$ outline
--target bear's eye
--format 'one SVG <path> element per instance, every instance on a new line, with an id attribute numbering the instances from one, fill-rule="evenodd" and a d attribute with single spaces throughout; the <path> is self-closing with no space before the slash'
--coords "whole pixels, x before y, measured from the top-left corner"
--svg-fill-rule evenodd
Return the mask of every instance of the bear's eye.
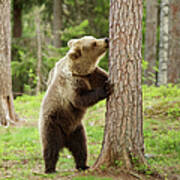
<path id="1" fill-rule="evenodd" d="M 95 47 L 97 46 L 97 43 L 95 42 L 93 42 L 92 46 Z"/>

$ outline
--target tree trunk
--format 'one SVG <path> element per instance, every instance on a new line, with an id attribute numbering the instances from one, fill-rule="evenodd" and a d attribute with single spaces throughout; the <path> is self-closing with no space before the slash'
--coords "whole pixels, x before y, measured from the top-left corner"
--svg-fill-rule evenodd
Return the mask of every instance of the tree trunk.
<path id="1" fill-rule="evenodd" d="M 170 26 L 169 33 L 169 53 L 168 70 L 168 83 L 178 83 L 178 81 L 180 78 L 180 1 L 178 0 L 172 0 L 170 1 L 169 16 L 169 28 Z"/>
<path id="2" fill-rule="evenodd" d="M 10 18 L 10 0 L 1 0 L 0 3 L 0 52 L 0 80 L 1 84 L 0 93 L 0 125 L 3 125 L 8 126 L 9 123 L 17 121 L 17 118 L 15 114 L 13 102 L 12 89 L 11 70 L 10 59 L 12 58 L 10 57 L 11 51 L 11 37 Z"/>
<path id="3" fill-rule="evenodd" d="M 142 94 L 141 83 L 142 73 L 141 68 L 142 58 L 141 54 L 142 34 L 142 0 L 129 0 L 123 1 L 115 0 L 111 0 L 110 11 L 110 63 L 109 61 L 110 80 L 114 85 L 114 93 L 109 98 L 107 104 L 107 109 L 105 127 L 104 138 L 100 155 L 95 163 L 94 168 L 100 167 L 101 165 L 114 166 L 119 162 L 125 169 L 131 169 L 134 165 L 134 157 L 140 163 L 146 163 L 144 156 L 143 122 L 142 107 Z"/>
<path id="4" fill-rule="evenodd" d="M 62 4 L 61 0 L 54 0 L 53 7 L 53 45 L 57 48 L 61 47 L 61 38 L 60 34 L 62 19 L 62 9 L 61 2 Z"/>
<path id="5" fill-rule="evenodd" d="M 169 36 L 169 21 L 168 17 L 169 13 L 169 0 L 161 0 L 161 4 L 160 6 L 161 10 L 160 15 L 160 37 L 159 54 L 159 65 L 158 82 L 158 86 L 162 85 L 166 85 L 167 83 L 167 72 L 168 56 L 168 52 L 169 44 L 168 46 Z"/>
<path id="6" fill-rule="evenodd" d="M 40 91 L 41 87 L 41 73 L 42 57 L 42 52 L 41 41 L 41 37 L 40 22 L 40 13 L 37 9 L 36 16 L 36 28 L 37 44 L 37 61 L 38 59 L 37 66 L 37 82 L 36 91 L 36 95 L 38 95 Z"/>
<path id="7" fill-rule="evenodd" d="M 149 85 L 155 84 L 156 79 L 155 76 L 155 70 L 157 55 L 156 56 L 157 50 L 157 30 L 158 12 L 158 4 L 157 0 L 147 0 L 146 3 L 146 30 L 145 49 L 145 59 L 148 63 L 147 69 L 145 71 L 145 83 Z"/>
<path id="8" fill-rule="evenodd" d="M 22 36 L 22 6 L 19 0 L 14 0 L 13 3 L 13 24 L 14 22 L 13 27 L 13 36 L 14 38 L 18 38 Z"/>

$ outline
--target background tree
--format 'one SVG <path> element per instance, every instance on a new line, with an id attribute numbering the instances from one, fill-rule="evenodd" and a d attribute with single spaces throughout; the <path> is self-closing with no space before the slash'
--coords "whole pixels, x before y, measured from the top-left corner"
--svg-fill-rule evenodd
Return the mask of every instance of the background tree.
<path id="1" fill-rule="evenodd" d="M 41 34 L 40 23 L 41 25 L 40 10 L 38 9 L 36 9 L 36 20 L 35 18 L 36 24 L 36 29 L 37 45 L 37 67 L 36 71 L 37 75 L 37 82 L 36 91 L 36 95 L 38 95 L 41 89 L 41 83 L 42 79 L 41 74 L 42 58 L 42 39 Z"/>
<path id="2" fill-rule="evenodd" d="M 18 38 L 22 36 L 23 30 L 23 15 L 24 11 L 26 13 L 30 11 L 34 5 L 39 5 L 45 2 L 42 0 L 27 0 L 29 1 L 23 0 L 12 0 L 13 8 L 13 36 L 14 38 Z"/>
<path id="3" fill-rule="evenodd" d="M 108 166 L 110 165 L 114 166 L 120 163 L 125 168 L 130 169 L 138 162 L 142 164 L 146 163 L 144 156 L 143 124 L 142 105 L 142 97 L 141 80 L 142 76 L 141 67 L 142 57 L 141 57 L 142 15 L 142 0 L 129 0 L 125 1 L 111 0 L 110 9 L 110 54 L 109 56 L 110 60 L 109 64 L 110 80 L 114 85 L 114 92 L 107 101 L 107 108 L 104 137 L 101 153 L 94 166 L 96 168 L 97 168 L 104 164 Z M 136 162 L 133 160 L 136 159 Z"/>
<path id="4" fill-rule="evenodd" d="M 157 54 L 157 31 L 158 13 L 158 1 L 156 0 L 147 0 L 146 3 L 146 25 L 145 44 L 145 59 L 148 63 L 147 69 L 145 71 L 145 75 L 144 73 L 145 79 L 145 83 L 148 83 L 146 84 L 151 85 L 155 83 L 155 71 L 157 55 L 156 52 Z"/>
<path id="5" fill-rule="evenodd" d="M 168 45 L 169 39 L 169 0 L 163 0 L 161 1 L 160 10 L 160 36 L 159 53 L 159 64 L 158 81 L 158 85 L 166 85 L 167 83 L 167 74 L 168 68 L 167 70 L 168 58 L 168 53 L 169 43 Z"/>
<path id="6" fill-rule="evenodd" d="M 22 20 L 22 9 L 23 11 L 22 6 L 22 4 L 20 0 L 14 0 L 13 3 L 13 36 L 14 38 L 18 38 L 22 36 L 22 25 L 23 27 Z"/>
<path id="7" fill-rule="evenodd" d="M 57 48 L 61 47 L 61 39 L 60 32 L 62 29 L 62 0 L 54 0 L 53 3 L 53 45 Z"/>
<path id="8" fill-rule="evenodd" d="M 180 1 L 178 0 L 171 0 L 169 3 L 169 52 L 168 71 L 168 83 L 178 83 L 180 78 Z"/>
<path id="9" fill-rule="evenodd" d="M 13 122 L 17 121 L 17 119 L 14 108 L 13 101 L 12 91 L 11 72 L 11 68 L 10 64 L 11 60 L 11 37 L 10 18 L 10 0 L 1 0 L 0 3 L 0 52 L 0 80 L 1 84 L 0 93 L 0 125 L 7 125 L 11 122 Z"/>

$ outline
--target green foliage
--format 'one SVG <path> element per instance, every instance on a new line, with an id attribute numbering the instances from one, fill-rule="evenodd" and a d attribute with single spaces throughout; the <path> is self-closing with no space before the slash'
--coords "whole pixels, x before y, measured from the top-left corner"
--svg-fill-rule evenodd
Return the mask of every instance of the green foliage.
<path id="1" fill-rule="evenodd" d="M 61 39 L 65 42 L 67 43 L 70 39 L 77 38 L 79 38 L 87 34 L 86 29 L 87 29 L 89 24 L 88 25 L 88 20 L 84 20 L 83 22 L 78 25 L 64 29 L 64 31 L 62 33 Z M 66 47 L 66 44 L 65 45 Z"/>
<path id="2" fill-rule="evenodd" d="M 176 100 L 180 99 L 179 95 L 180 91 L 179 85 L 176 85 L 168 84 L 168 86 L 164 86 L 156 87 L 156 88 L 153 86 L 148 86 L 144 85 L 143 87 L 144 93 L 145 91 L 144 96 L 145 100 L 168 100 L 173 99 L 173 100 L 177 99 Z"/>
<path id="3" fill-rule="evenodd" d="M 115 162 L 114 162 L 116 167 L 120 168 L 121 167 L 123 166 L 123 161 L 119 160 L 115 160 Z"/>
<path id="4" fill-rule="evenodd" d="M 145 92 L 144 99 L 145 99 L 144 104 L 144 112 L 146 117 L 151 118 L 157 118 L 160 116 L 164 119 L 178 119 L 178 118 L 180 115 L 180 98 L 179 93 L 180 95 L 180 90 L 179 85 L 172 86 L 174 85 L 170 84 L 167 86 L 163 86 L 155 88 L 153 86 L 151 87 L 145 86 L 143 87 Z"/>
<path id="5" fill-rule="evenodd" d="M 144 60 L 142 60 L 142 70 L 146 70 L 148 65 L 148 62 Z"/>
<path id="6" fill-rule="evenodd" d="M 15 41 L 13 44 L 13 59 L 11 63 L 12 71 L 13 88 L 14 92 L 22 92 L 28 93 L 29 91 L 30 90 L 34 88 L 36 84 L 36 77 L 35 73 L 36 65 L 36 60 L 33 54 L 33 51 L 29 51 L 23 46 L 25 43 L 24 41 L 18 40 L 19 44 L 18 46 Z M 29 87 L 29 88 L 28 92 L 26 91 L 25 87 Z"/>
<path id="7" fill-rule="evenodd" d="M 95 3 L 94 10 L 93 9 L 95 16 L 91 17 L 91 21 L 95 22 L 94 23 L 94 28 L 90 31 L 94 31 L 92 32 L 90 32 L 94 35 L 98 37 L 108 37 L 109 31 L 109 27 L 108 29 L 109 23 L 109 11 L 110 3 L 106 0 L 96 0 L 96 5 Z"/>

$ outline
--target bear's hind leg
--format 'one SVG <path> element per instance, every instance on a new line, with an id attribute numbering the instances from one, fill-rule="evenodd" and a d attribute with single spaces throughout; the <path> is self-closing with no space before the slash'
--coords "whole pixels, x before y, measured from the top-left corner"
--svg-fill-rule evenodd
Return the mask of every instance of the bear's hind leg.
<path id="1" fill-rule="evenodd" d="M 55 127 L 50 130 L 49 132 L 49 129 L 46 133 L 45 137 L 46 137 L 44 146 L 43 151 L 43 155 L 45 163 L 45 173 L 54 173 L 56 168 L 56 164 L 58 160 L 59 155 L 59 151 L 63 148 L 64 144 L 63 139 L 63 135 L 60 128 L 58 127 L 55 128 Z"/>
<path id="2" fill-rule="evenodd" d="M 67 140 L 67 147 L 72 153 L 72 154 L 74 157 L 76 165 L 76 168 L 79 170 L 85 170 L 89 168 L 86 164 L 87 160 L 87 151 L 86 138 L 84 129 L 85 128 L 81 125 L 76 128 L 76 130 L 72 133 L 71 133 Z"/>

